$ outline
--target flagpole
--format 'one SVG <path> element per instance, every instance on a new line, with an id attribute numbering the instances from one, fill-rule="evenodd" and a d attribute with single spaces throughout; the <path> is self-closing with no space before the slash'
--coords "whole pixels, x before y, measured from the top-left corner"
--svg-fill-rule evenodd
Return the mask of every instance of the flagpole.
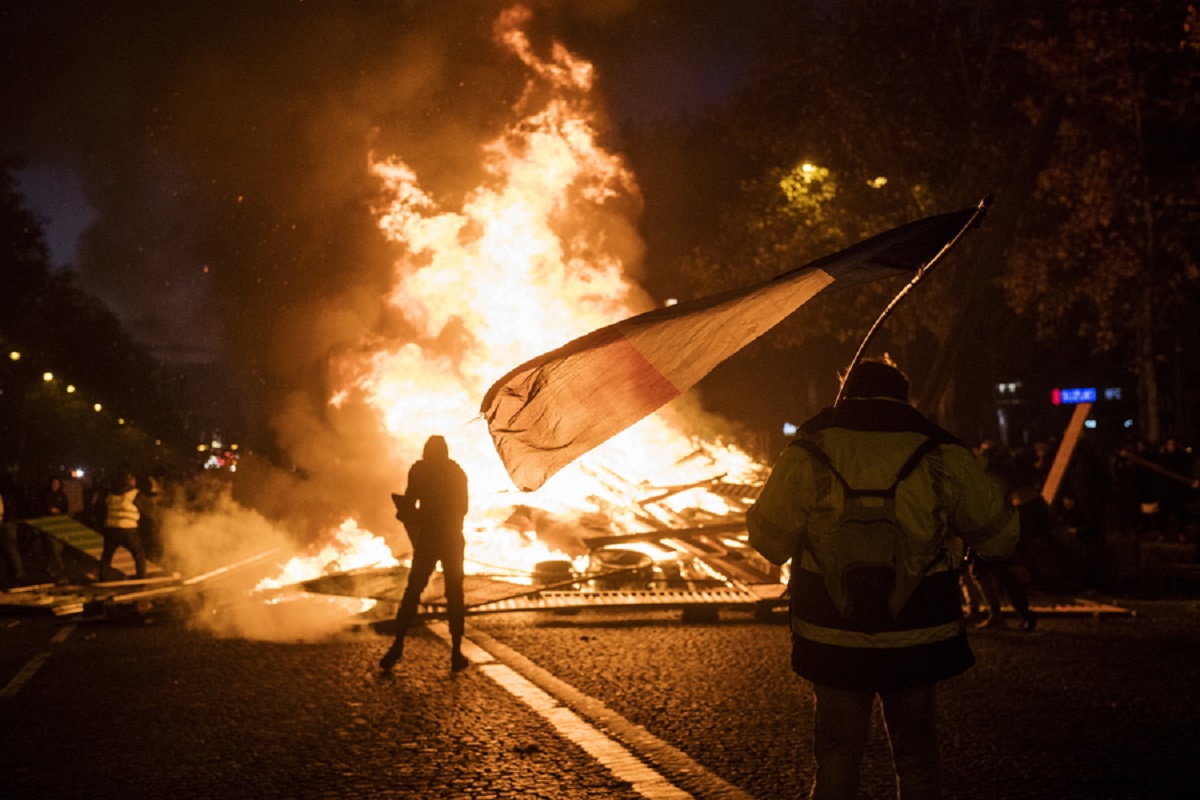
<path id="1" fill-rule="evenodd" d="M 956 245 L 969 229 L 978 224 L 993 201 L 990 194 L 980 200 L 974 212 L 950 241 L 945 244 L 928 262 L 919 268 L 913 278 L 898 292 L 881 313 L 870 328 L 858 347 L 845 375 L 848 376 L 861 359 L 867 347 L 877 330 L 900 302 L 949 251 Z M 843 398 L 845 379 L 840 384 L 833 406 L 838 406 Z"/>

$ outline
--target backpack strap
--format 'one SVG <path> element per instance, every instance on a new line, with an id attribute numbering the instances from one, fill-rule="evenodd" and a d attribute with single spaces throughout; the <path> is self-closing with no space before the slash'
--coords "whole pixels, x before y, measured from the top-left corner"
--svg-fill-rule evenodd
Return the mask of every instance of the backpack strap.
<path id="1" fill-rule="evenodd" d="M 940 444 L 932 438 L 926 438 L 916 449 L 902 467 L 897 477 L 889 489 L 894 492 L 898 485 L 913 472 L 925 455 Z"/>
<path id="2" fill-rule="evenodd" d="M 839 481 L 847 492 L 851 492 L 856 491 L 848 483 L 844 477 L 836 468 L 827 454 L 812 441 L 805 439 L 795 439 L 792 444 L 800 447 L 812 456 L 830 471 Z"/>

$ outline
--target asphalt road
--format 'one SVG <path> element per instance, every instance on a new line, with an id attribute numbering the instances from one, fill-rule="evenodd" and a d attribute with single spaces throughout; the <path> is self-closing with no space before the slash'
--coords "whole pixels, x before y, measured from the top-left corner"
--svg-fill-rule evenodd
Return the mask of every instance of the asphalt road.
<path id="1" fill-rule="evenodd" d="M 221 639 L 172 617 L 89 623 L 34 617 L 0 617 L 0 798 L 374 798 L 472 798 L 803 797 L 811 779 L 811 701 L 807 685 L 789 671 L 787 626 L 728 612 L 716 623 L 684 623 L 677 612 L 623 614 L 586 612 L 572 617 L 512 613 L 471 619 L 473 667 L 453 675 L 438 624 L 416 635 L 392 678 L 380 677 L 375 666 L 388 640 L 365 626 L 312 644 Z M 980 663 L 968 674 L 944 684 L 941 696 L 946 789 L 948 798 L 1196 798 L 1200 793 L 1200 602 L 1177 599 L 1121 603 L 1137 615 L 1045 618 L 1036 632 L 986 631 L 971 636 Z M 892 781 L 885 738 L 877 725 L 865 764 L 863 798 L 890 798 Z M 597 761 L 605 736 L 626 754 Z"/>

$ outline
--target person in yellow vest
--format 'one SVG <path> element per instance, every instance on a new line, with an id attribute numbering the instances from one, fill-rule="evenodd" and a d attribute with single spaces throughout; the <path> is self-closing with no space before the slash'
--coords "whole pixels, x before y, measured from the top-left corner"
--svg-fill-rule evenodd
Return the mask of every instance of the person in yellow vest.
<path id="1" fill-rule="evenodd" d="M 142 511 L 142 505 L 135 475 L 128 471 L 122 471 L 105 501 L 105 520 L 102 532 L 104 542 L 98 576 L 101 581 L 110 568 L 117 547 L 126 547 L 134 557 L 136 576 L 140 580 L 146 576 L 146 558 L 139 527 Z"/>
<path id="2" fill-rule="evenodd" d="M 857 798 L 862 757 L 867 743 L 875 697 L 879 696 L 891 746 L 899 796 L 907 800 L 940 797 L 935 684 L 963 672 L 975 663 L 968 642 L 958 577 L 966 545 L 984 559 L 1008 557 L 1016 547 L 1019 521 L 976 455 L 909 405 L 909 379 L 889 360 L 864 360 L 854 367 L 844 382 L 841 401 L 802 425 L 798 436 L 780 455 L 747 519 L 751 545 L 775 565 L 791 561 L 790 602 L 793 670 L 811 683 L 815 701 L 814 734 L 815 777 L 812 798 Z"/>

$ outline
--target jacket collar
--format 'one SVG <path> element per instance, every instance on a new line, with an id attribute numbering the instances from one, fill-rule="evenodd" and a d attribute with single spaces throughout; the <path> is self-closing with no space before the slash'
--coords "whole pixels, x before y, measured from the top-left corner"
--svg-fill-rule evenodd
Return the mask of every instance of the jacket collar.
<path id="1" fill-rule="evenodd" d="M 884 432 L 913 432 L 925 435 L 941 443 L 959 443 L 955 436 L 935 424 L 907 403 L 889 398 L 852 398 L 843 400 L 837 407 L 828 407 L 800 426 L 803 433 L 811 435 L 828 428 L 840 428 L 859 431 Z"/>

